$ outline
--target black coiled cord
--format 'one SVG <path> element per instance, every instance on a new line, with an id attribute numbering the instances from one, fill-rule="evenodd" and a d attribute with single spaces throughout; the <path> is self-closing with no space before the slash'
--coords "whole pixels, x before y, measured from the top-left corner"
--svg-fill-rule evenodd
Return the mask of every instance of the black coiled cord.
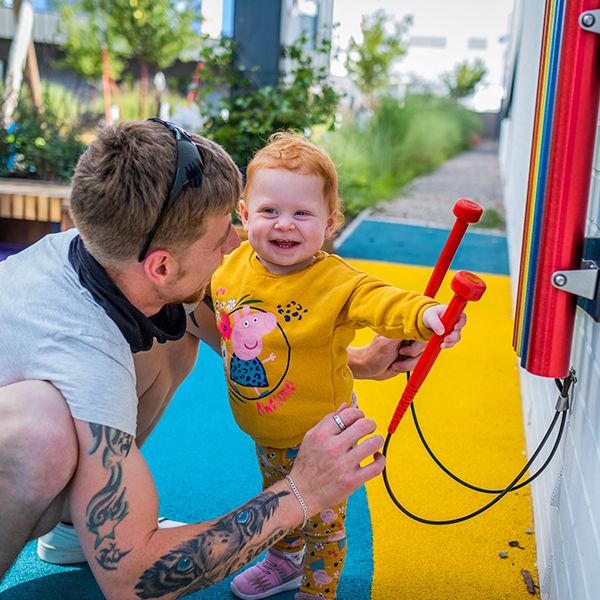
<path id="1" fill-rule="evenodd" d="M 394 503 L 405 515 L 418 522 L 431 525 L 447 525 L 459 523 L 477 516 L 490 508 L 510 492 L 517 490 L 529 484 L 543 472 L 551 461 L 557 450 L 565 428 L 567 413 L 566 409 L 557 410 L 549 427 L 537 448 L 525 466 L 506 488 L 497 490 L 480 487 L 469 483 L 460 478 L 447 469 L 435 455 L 426 441 L 418 422 L 414 405 L 411 403 L 411 411 L 418 434 L 425 448 L 434 461 L 446 474 L 459 483 L 464 486 L 478 492 L 497 495 L 491 501 L 478 509 L 466 515 L 452 519 L 438 520 L 428 519 L 416 515 L 404 507 L 396 497 L 389 482 L 387 474 L 387 466 L 383 471 L 384 483 L 388 494 Z M 544 447 L 555 427 L 561 412 L 562 417 L 558 433 L 553 448 L 541 467 L 528 480 L 518 483 L 529 469 Z M 569 387 L 576 381 L 572 373 L 563 381 L 555 380 L 562 398 L 568 398 Z M 383 455 L 387 457 L 388 448 L 392 435 L 388 433 L 383 450 Z M 411 374 L 407 373 L 407 381 Z"/>

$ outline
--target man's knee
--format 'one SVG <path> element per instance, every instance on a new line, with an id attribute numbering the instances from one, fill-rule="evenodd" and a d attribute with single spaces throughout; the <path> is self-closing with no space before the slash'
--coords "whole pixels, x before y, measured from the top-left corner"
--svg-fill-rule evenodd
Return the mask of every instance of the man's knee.
<path id="1" fill-rule="evenodd" d="M 0 388 L 0 465 L 0 491 L 4 494 L 8 489 L 25 503 L 47 503 L 59 494 L 69 482 L 75 470 L 78 456 L 77 443 L 73 421 L 64 398 L 50 383 L 39 381 L 27 381 Z"/>

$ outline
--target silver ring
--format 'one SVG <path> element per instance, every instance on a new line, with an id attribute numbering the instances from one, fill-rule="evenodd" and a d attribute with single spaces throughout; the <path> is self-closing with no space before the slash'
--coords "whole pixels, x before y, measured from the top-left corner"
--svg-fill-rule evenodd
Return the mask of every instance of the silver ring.
<path id="1" fill-rule="evenodd" d="M 346 425 L 345 424 L 339 415 L 340 414 L 334 414 L 333 417 L 334 420 L 337 425 L 341 431 L 345 430 L 346 429 Z"/>

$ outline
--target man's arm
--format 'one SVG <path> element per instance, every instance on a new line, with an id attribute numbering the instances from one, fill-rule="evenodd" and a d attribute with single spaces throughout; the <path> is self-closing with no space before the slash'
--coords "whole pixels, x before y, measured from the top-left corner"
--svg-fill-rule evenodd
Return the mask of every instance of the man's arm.
<path id="1" fill-rule="evenodd" d="M 220 343 L 221 338 L 217 327 L 214 313 L 203 300 L 188 317 L 187 331 L 206 343 L 218 354 L 222 353 Z"/>
<path id="2" fill-rule="evenodd" d="M 246 564 L 303 521 L 304 512 L 286 481 L 280 481 L 231 513 L 211 521 L 169 529 L 157 529 L 158 503 L 157 494 L 150 472 L 131 435 L 103 426 L 75 420 L 79 444 L 79 464 L 70 492 L 72 517 L 92 570 L 105 596 L 110 600 L 124 600 L 138 598 L 177 598 L 217 582 Z M 356 408 L 342 408 L 339 413 L 348 427 L 342 432 L 329 415 L 307 433 L 291 474 L 311 515 L 343 499 L 369 479 L 381 473 L 385 460 L 377 452 L 384 442 L 380 436 L 369 437 L 359 444 L 359 440 L 375 431 L 375 424 Z M 363 466 L 359 464 L 370 455 L 374 460 Z"/>
<path id="3" fill-rule="evenodd" d="M 361 379 L 384 380 L 413 369 L 425 347 L 425 343 L 416 341 L 404 346 L 404 340 L 386 338 L 377 334 L 369 344 L 365 346 L 348 348 L 348 362 L 355 379 Z"/>
<path id="4" fill-rule="evenodd" d="M 369 344 L 365 346 L 348 348 L 348 362 L 355 379 L 361 379 L 384 380 L 414 369 L 426 344 L 418 341 L 408 343 L 404 340 L 386 338 L 377 334 Z M 442 348 L 451 348 L 460 341 L 462 328 L 466 325 L 466 315 L 463 313 L 452 331 L 443 339 Z"/>

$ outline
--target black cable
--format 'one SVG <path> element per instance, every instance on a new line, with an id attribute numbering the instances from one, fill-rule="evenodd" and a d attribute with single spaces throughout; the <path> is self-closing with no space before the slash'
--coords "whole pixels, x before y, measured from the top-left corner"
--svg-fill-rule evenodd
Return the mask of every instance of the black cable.
<path id="1" fill-rule="evenodd" d="M 432 459 L 444 473 L 463 486 L 481 493 L 494 494 L 502 493 L 504 489 L 490 489 L 476 486 L 465 481 L 453 473 L 440 461 L 431 448 L 425 438 L 419 423 L 414 403 L 410 403 L 411 413 L 416 430 L 424 447 Z M 558 434 L 553 447 L 547 458 L 537 472 L 526 480 L 513 487 L 511 491 L 515 491 L 531 483 L 543 472 L 554 456 L 559 446 L 562 434 Z M 559 379 L 555 379 L 555 383 L 562 397 L 567 397 L 570 387 L 576 381 L 572 374 L 563 382 Z M 556 420 L 556 415 L 550 427 L 553 428 Z M 410 372 L 407 372 L 407 382 L 410 378 Z"/>
<path id="2" fill-rule="evenodd" d="M 468 483 L 450 471 L 436 456 L 427 442 L 424 436 L 417 417 L 416 411 L 414 407 L 414 403 L 411 403 L 411 412 L 416 430 L 424 447 L 432 459 L 444 473 L 457 482 L 465 487 L 478 492 L 489 494 L 498 494 L 503 492 L 503 489 L 490 489 L 481 487 Z M 543 472 L 554 456 L 559 446 L 561 438 L 560 432 L 556 439 L 553 447 L 547 458 L 540 468 L 530 477 L 512 488 L 511 491 L 515 491 L 524 487 L 532 482 Z M 559 413 L 557 412 L 551 425 L 552 429 Z"/>
<path id="3" fill-rule="evenodd" d="M 396 497 L 391 488 L 387 475 L 387 466 L 383 471 L 383 478 L 386 489 L 390 497 L 394 503 L 404 514 L 412 519 L 425 524 L 436 525 L 446 525 L 459 523 L 479 515 L 494 505 L 507 494 L 515 489 L 515 487 L 518 482 L 528 470 L 541 451 L 549 437 L 558 419 L 560 412 L 556 411 L 555 415 L 549 428 L 534 453 L 524 467 L 508 486 L 492 500 L 478 509 L 466 515 L 452 519 L 440 520 L 435 520 L 423 518 L 414 514 L 404 507 Z M 566 421 L 566 411 L 563 411 L 563 416 L 559 430 L 558 438 L 561 439 Z M 383 455 L 387 457 L 387 451 L 392 434 L 388 434 L 383 449 Z"/>

